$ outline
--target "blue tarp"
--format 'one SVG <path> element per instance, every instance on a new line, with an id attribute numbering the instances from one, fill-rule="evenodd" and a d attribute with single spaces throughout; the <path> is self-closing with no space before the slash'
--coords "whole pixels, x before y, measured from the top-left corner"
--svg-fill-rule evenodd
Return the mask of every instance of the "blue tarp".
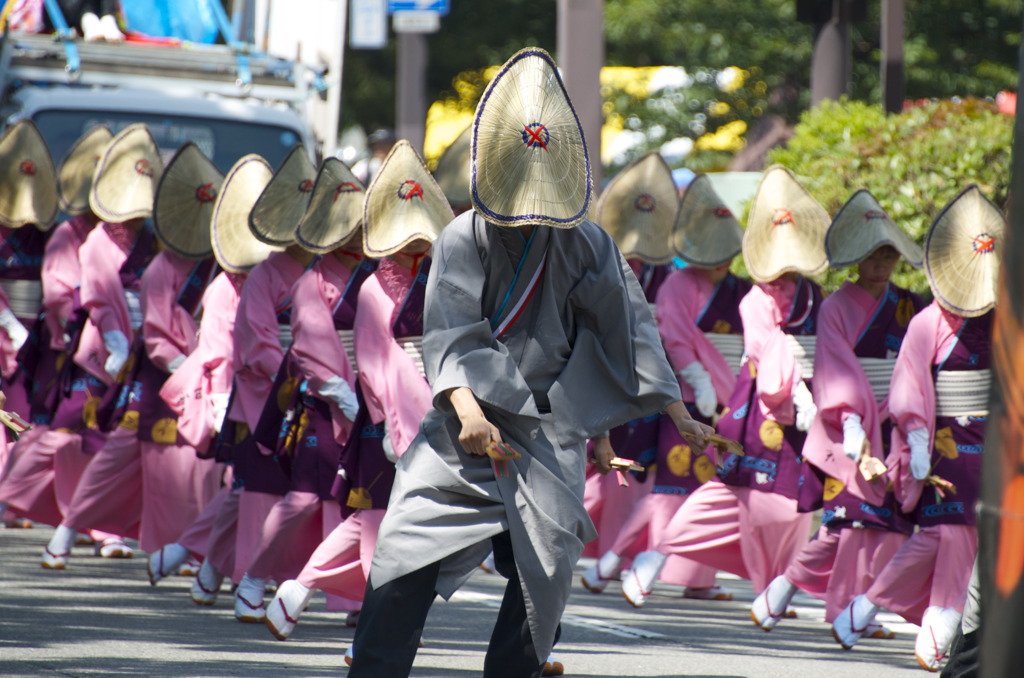
<path id="1" fill-rule="evenodd" d="M 211 44 L 216 43 L 218 36 L 218 29 L 214 5 L 221 0 L 120 0 L 127 28 L 153 37 L 176 38 L 186 41 Z"/>

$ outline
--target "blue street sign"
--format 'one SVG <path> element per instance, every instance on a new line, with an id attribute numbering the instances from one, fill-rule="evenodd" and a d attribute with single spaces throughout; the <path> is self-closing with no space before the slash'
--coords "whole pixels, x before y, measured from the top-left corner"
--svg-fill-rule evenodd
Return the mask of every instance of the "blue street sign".
<path id="1" fill-rule="evenodd" d="M 450 4 L 449 0 L 388 0 L 388 13 L 391 14 L 398 11 L 429 11 L 436 12 L 442 16 L 449 14 Z"/>

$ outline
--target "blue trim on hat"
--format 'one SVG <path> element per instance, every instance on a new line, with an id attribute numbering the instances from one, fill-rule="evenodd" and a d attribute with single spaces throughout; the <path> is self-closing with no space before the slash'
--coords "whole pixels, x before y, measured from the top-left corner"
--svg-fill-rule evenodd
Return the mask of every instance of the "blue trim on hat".
<path id="1" fill-rule="evenodd" d="M 571 217 L 562 219 L 554 218 L 546 215 L 528 214 L 513 216 L 499 215 L 483 205 L 477 192 L 477 170 L 476 163 L 477 137 L 479 126 L 479 113 L 474 117 L 471 151 L 471 192 L 474 205 L 486 219 L 498 224 L 523 221 L 529 221 L 567 224 L 582 221 L 586 217 L 592 197 L 592 181 L 591 166 L 583 129 L 577 114 L 554 62 L 546 52 L 538 49 L 532 50 L 527 49 L 520 52 L 508 61 L 492 81 L 485 92 L 479 105 L 478 111 L 483 109 L 495 87 L 507 71 L 517 62 L 528 56 L 537 56 L 550 65 L 572 113 L 581 137 L 583 145 L 586 175 L 586 192 L 582 210 Z"/>

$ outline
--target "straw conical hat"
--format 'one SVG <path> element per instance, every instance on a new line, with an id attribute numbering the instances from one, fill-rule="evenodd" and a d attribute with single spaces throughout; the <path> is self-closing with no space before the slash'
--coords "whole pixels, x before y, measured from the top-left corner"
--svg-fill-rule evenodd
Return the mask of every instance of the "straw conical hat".
<path id="1" fill-rule="evenodd" d="M 295 242 L 295 232 L 308 204 L 318 172 L 309 159 L 303 146 L 299 144 L 292 149 L 258 199 L 250 216 L 250 227 L 254 235 L 264 243 L 280 247 L 285 247 Z"/>
<path id="2" fill-rule="evenodd" d="M 249 228 L 249 215 L 254 204 L 273 176 L 272 169 L 265 159 L 254 153 L 242 158 L 229 170 L 214 204 L 211 226 L 211 239 L 215 256 L 221 268 L 231 273 L 242 273 L 250 270 L 273 252 L 282 249 L 269 246 L 256 239 Z"/>
<path id="3" fill-rule="evenodd" d="M 342 245 L 358 230 L 362 222 L 365 189 L 346 164 L 334 157 L 329 157 L 323 163 L 317 177 L 310 201 L 297 229 L 297 240 L 303 248 L 316 253 L 327 253 Z"/>
<path id="4" fill-rule="evenodd" d="M 478 105 L 473 124 L 471 194 L 474 209 L 489 222 L 506 226 L 537 224 L 566 228 L 575 226 L 585 219 L 592 197 L 591 169 L 581 126 L 555 65 L 548 53 L 538 48 L 527 48 L 515 54 L 502 68 L 487 88 Z"/>
<path id="5" fill-rule="evenodd" d="M 447 147 L 438 160 L 437 166 L 433 174 L 435 179 L 451 205 L 467 205 L 471 204 L 470 193 L 470 180 L 472 164 L 472 134 L 473 126 L 470 125 Z"/>
<path id="6" fill-rule="evenodd" d="M 758 282 L 769 282 L 788 272 L 794 272 L 806 275 L 815 275 L 825 270 L 828 264 L 824 243 L 824 237 L 830 222 L 827 212 L 804 188 L 787 168 L 773 165 L 763 176 L 751 206 L 742 246 L 745 262 L 752 278 Z"/>
<path id="7" fill-rule="evenodd" d="M 714 268 L 728 263 L 742 250 L 743 228 L 713 187 L 711 178 L 705 174 L 699 174 L 689 184 L 680 204 L 671 239 L 675 253 L 689 264 L 703 268 Z"/>
<path id="8" fill-rule="evenodd" d="M 1000 210 L 982 194 L 977 185 L 971 185 L 956 196 L 938 215 L 931 226 L 925 242 L 925 266 L 930 285 L 937 301 L 948 310 L 965 317 L 981 316 L 995 306 L 996 301 L 999 264 L 1006 228 L 1006 222 Z"/>
<path id="9" fill-rule="evenodd" d="M 0 224 L 12 228 L 19 228 L 27 224 L 34 224 L 41 230 L 48 230 L 54 223 L 58 210 L 57 179 L 56 172 L 45 141 L 34 124 L 26 118 L 8 127 L 0 141 L 0 217 Z"/>
<path id="10" fill-rule="evenodd" d="M 678 209 L 678 193 L 669 167 L 657 151 L 651 151 L 628 165 L 610 182 L 598 201 L 596 221 L 612 236 L 625 258 L 637 258 L 649 264 L 665 264 L 673 258 L 670 236 Z"/>
<path id="11" fill-rule="evenodd" d="M 212 255 L 210 227 L 214 203 L 224 177 L 208 158 L 191 142 L 187 142 L 178 151 L 168 164 L 159 183 L 154 205 L 154 233 L 166 248 L 185 258 L 202 259 Z"/>
<path id="12" fill-rule="evenodd" d="M 138 218 L 147 218 L 152 215 L 153 203 L 157 187 L 163 171 L 163 163 L 159 148 L 145 124 L 132 124 L 117 134 L 107 147 L 96 168 L 90 193 L 90 207 L 99 218 L 110 223 L 119 223 Z"/>
<path id="13" fill-rule="evenodd" d="M 421 157 L 407 140 L 400 140 L 392 148 L 367 192 L 364 205 L 364 251 L 370 257 L 384 257 L 399 251 L 413 240 L 422 239 L 432 242 L 446 225 L 455 217 L 444 195 L 425 166 Z"/>
<path id="14" fill-rule="evenodd" d="M 844 205 L 835 216 L 827 232 L 825 243 L 830 265 L 835 268 L 851 266 L 864 260 L 880 247 L 887 245 L 894 247 L 913 267 L 918 268 L 922 265 L 923 251 L 885 212 L 871 193 L 865 189 L 859 189 Z"/>
<path id="15" fill-rule="evenodd" d="M 71 215 L 81 214 L 89 210 L 89 195 L 96 166 L 108 145 L 113 138 L 113 134 L 108 127 L 100 125 L 92 128 L 76 141 L 64 159 L 59 169 L 58 186 L 61 209 Z"/>

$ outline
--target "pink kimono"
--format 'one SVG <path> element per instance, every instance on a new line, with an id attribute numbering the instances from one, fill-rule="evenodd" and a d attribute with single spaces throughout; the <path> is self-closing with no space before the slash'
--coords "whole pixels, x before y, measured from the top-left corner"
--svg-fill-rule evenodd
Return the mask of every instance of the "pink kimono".
<path id="1" fill-rule="evenodd" d="M 161 398 L 178 414 L 178 434 L 201 455 L 206 456 L 214 436 L 214 396 L 219 395 L 226 399 L 230 393 L 234 375 L 233 360 L 233 340 L 234 326 L 241 290 L 248 275 L 220 272 L 203 294 L 203 308 L 197 345 L 174 374 L 168 377 L 160 391 Z"/>
<path id="2" fill-rule="evenodd" d="M 165 406 L 158 396 L 163 377 L 172 362 L 187 355 L 196 345 L 196 325 L 192 315 L 179 304 L 184 290 L 200 265 L 165 250 L 154 259 L 143 276 L 140 295 L 143 318 L 141 341 L 135 353 L 136 368 L 131 383 L 120 393 L 127 409 L 117 428 L 110 433 L 106 444 L 90 464 L 75 495 L 74 523 L 65 521 L 69 527 L 96 526 L 119 520 L 123 530 L 140 521 L 140 547 L 149 552 L 176 540 L 215 492 L 219 481 L 212 463 L 197 460 L 193 448 L 179 444 L 176 435 L 176 418 L 163 418 L 150 422 Z M 137 494 L 141 502 L 137 513 L 128 512 L 135 509 Z M 131 505 L 121 500 L 131 496 Z"/>
<path id="3" fill-rule="evenodd" d="M 182 258 L 165 249 L 154 260 L 143 277 L 141 293 L 144 318 L 142 332 L 145 348 L 144 358 L 156 368 L 146 377 L 139 370 L 143 404 L 148 405 L 140 414 L 137 436 L 140 448 L 143 491 L 143 504 L 140 545 L 145 551 L 153 551 L 163 545 L 175 541 L 200 513 L 219 487 L 220 474 L 213 461 L 197 458 L 195 449 L 177 434 L 177 419 L 160 396 L 160 389 L 173 367 L 179 366 L 197 346 L 197 320 L 194 314 L 200 309 L 199 300 L 217 266 L 210 260 L 199 262 Z"/>
<path id="4" fill-rule="evenodd" d="M 235 322 L 239 330 L 234 337 L 234 360 L 235 378 L 232 404 L 227 415 L 228 419 L 246 426 L 248 432 L 254 431 L 284 355 L 280 337 L 280 326 L 290 323 L 291 288 L 305 270 L 305 266 L 286 252 L 275 252 L 251 271 L 241 296 Z M 235 483 L 241 491 L 238 504 L 233 570 L 226 570 L 220 567 L 227 562 L 227 556 L 211 546 L 208 556 L 217 558 L 213 563 L 219 571 L 231 574 L 234 581 L 240 581 L 256 549 L 265 520 L 280 496 L 262 492 L 244 491 L 245 454 L 259 454 L 251 450 L 246 452 L 236 452 L 234 462 Z M 247 444 L 258 445 L 250 437 Z M 269 452 L 259 448 L 265 455 Z"/>
<path id="5" fill-rule="evenodd" d="M 233 357 L 233 336 L 238 304 L 247 275 L 221 272 L 209 286 L 203 295 L 203 310 L 197 347 L 175 373 L 169 377 L 161 391 L 161 396 L 179 415 L 179 434 L 203 456 L 208 456 L 215 434 L 215 398 L 228 400 L 234 375 Z M 178 543 L 199 556 L 206 556 L 211 543 L 227 543 L 232 563 L 239 493 L 232 493 L 231 466 L 225 468 L 223 485 L 178 539 Z"/>
<path id="6" fill-rule="evenodd" d="M 669 361 L 677 375 L 685 367 L 697 362 L 708 372 L 719 403 L 726 403 L 735 386 L 736 378 L 726 360 L 705 335 L 705 331 L 736 333 L 743 331 L 736 304 L 751 284 L 729 275 L 716 285 L 699 269 L 687 268 L 674 272 L 664 281 L 657 295 L 656 317 L 661 338 Z M 696 488 L 713 473 L 713 465 L 700 455 L 674 456 L 675 464 L 668 460 L 676 446 L 685 444 L 669 420 L 662 422 L 658 448 L 640 462 L 646 465 L 656 461 L 657 467 L 653 488 L 635 507 L 610 548 L 613 553 L 623 555 L 646 533 L 651 547 L 660 543 L 670 520 Z M 694 588 L 709 588 L 715 584 L 715 570 L 686 558 L 673 555 L 666 563 L 659 578 L 662 582 Z M 684 403 L 695 402 L 694 389 L 679 375 L 678 380 Z M 694 408 L 690 406 L 692 415 L 708 423 Z"/>
<path id="7" fill-rule="evenodd" d="M 896 493 L 905 510 L 914 511 L 919 528 L 892 558 L 865 594 L 870 602 L 895 612 L 913 623 L 921 624 L 920 599 L 926 599 L 929 607 L 952 608 L 962 613 L 978 543 L 973 503 L 977 500 L 986 416 L 945 417 L 936 415 L 935 373 L 940 370 L 988 369 L 990 361 L 992 312 L 970 320 L 946 311 L 935 301 L 911 320 L 894 372 L 888 408 L 897 426 L 893 433 L 890 461 Z M 907 433 L 923 428 L 927 431 L 931 452 L 932 473 L 954 483 L 957 494 L 942 496 L 909 473 L 910 456 Z"/>
<path id="8" fill-rule="evenodd" d="M 334 255 L 326 255 L 300 277 L 292 289 L 293 304 L 291 318 L 293 341 L 291 353 L 308 385 L 308 392 L 314 394 L 332 377 L 341 377 L 354 389 L 355 373 L 335 328 L 333 314 L 353 275 Z M 296 489 L 295 485 L 277 502 L 267 517 L 259 542 L 247 571 L 250 576 L 284 581 L 295 577 L 316 548 L 340 523 L 340 510 L 336 502 L 324 500 L 316 491 Z M 331 423 L 337 445 L 324 441 L 318 445 L 327 445 L 338 451 L 351 432 L 352 424 L 334 403 L 330 401 Z M 317 453 L 313 450 L 298 449 L 292 465 L 294 475 L 301 462 L 299 455 Z M 325 480 L 330 486 L 335 469 L 331 468 L 331 477 Z"/>
<path id="9" fill-rule="evenodd" d="M 54 449 L 57 454 L 73 455 L 105 444 L 99 431 L 98 400 L 113 396 L 109 393 L 113 380 L 103 368 L 108 355 L 101 333 L 108 331 L 121 331 L 130 342 L 134 332 L 125 297 L 124 278 L 137 284 L 141 271 L 123 271 L 127 261 L 132 268 L 136 260 L 141 267 L 149 262 L 152 235 L 144 232 L 135 233 L 124 225 L 100 222 L 89 234 L 79 250 L 82 283 L 79 290 L 80 304 L 88 313 L 74 356 L 75 365 L 82 370 L 76 374 L 75 383 L 80 380 L 86 384 L 88 398 L 77 404 L 84 394 L 79 394 L 74 383 L 71 395 L 58 408 L 52 429 L 41 437 L 38 444 Z M 75 488 L 72 498 L 64 514 L 63 525 L 76 530 L 88 528 L 101 530 L 125 537 L 137 537 L 142 504 L 138 468 L 130 463 L 126 469 L 121 469 L 120 458 L 97 461 L 94 454 Z M 126 488 L 124 492 L 111 499 L 106 494 L 104 485 L 110 478 L 118 478 L 117 486 Z M 83 445 L 83 436 L 89 436 L 89 444 Z M 64 411 L 75 401 L 72 411 Z"/>
<path id="10" fill-rule="evenodd" d="M 625 488 L 619 484 L 616 474 L 599 475 L 595 466 L 588 465 L 586 482 L 584 490 L 584 507 L 598 531 L 598 538 L 588 543 L 584 548 L 583 557 L 598 556 L 612 548 L 619 534 L 626 525 L 633 509 L 650 492 L 652 480 L 633 480 Z M 653 416 L 617 427 L 610 432 L 611 444 L 619 456 L 636 457 L 633 446 L 646 447 L 648 439 L 657 436 L 658 418 Z M 660 289 L 670 275 L 672 269 L 670 265 L 652 265 L 634 257 L 626 261 L 641 287 L 647 302 L 653 304 Z M 646 542 L 635 542 L 625 555 L 630 556 L 647 546 Z"/>
<path id="11" fill-rule="evenodd" d="M 76 434 L 49 431 L 49 411 L 32 417 L 33 428 L 22 436 L 12 451 L 13 461 L 0 486 L 0 503 L 8 504 L 32 520 L 54 526 L 60 523 L 90 456 L 82 453 L 80 444 L 73 444 Z M 57 226 L 47 243 L 42 265 L 42 281 L 44 319 L 50 339 L 48 349 L 58 353 L 65 350 L 65 327 L 76 304 L 75 299 L 81 280 L 79 250 L 93 226 L 83 217 L 76 217 Z M 39 444 L 44 434 L 48 434 L 47 443 Z M 42 352 L 44 356 L 49 352 L 44 348 Z"/>
<path id="12" fill-rule="evenodd" d="M 815 539 L 806 545 L 784 574 L 789 582 L 826 601 L 826 621 L 830 623 L 857 594 L 867 589 L 906 539 L 906 532 L 911 526 L 895 507 L 884 477 L 871 482 L 864 480 L 855 462 L 843 453 L 843 421 L 852 414 L 860 417 L 872 455 L 882 461 L 886 456 L 881 426 L 888 417 L 887 402 L 878 403 L 857 356 L 882 358 L 896 355 L 911 317 L 922 306 L 918 297 L 890 284 L 878 299 L 850 281 L 823 302 L 819 318 L 813 387 L 818 413 L 803 447 L 803 456 L 827 478 L 823 523 Z"/>
<path id="13" fill-rule="evenodd" d="M 0 226 L 0 279 L 13 281 L 24 280 L 38 281 L 41 276 L 40 268 L 44 255 L 45 244 L 51 233 L 43 233 L 33 226 L 27 226 L 17 229 Z M 0 375 L 5 383 L 17 369 L 17 352 L 7 332 L 0 330 Z M 0 287 L 0 310 L 13 310 L 7 292 Z M 35 308 L 29 315 L 16 315 L 18 320 L 27 328 L 36 320 L 36 312 Z M 8 402 L 7 410 L 14 408 L 16 402 Z M 22 416 L 28 416 L 25 411 Z"/>
<path id="14" fill-rule="evenodd" d="M 809 537 L 811 515 L 798 513 L 795 492 L 800 468 L 794 459 L 783 457 L 791 444 L 785 438 L 782 445 L 758 437 L 759 421 L 772 421 L 781 424 L 788 435 L 795 434 L 793 396 L 802 379 L 801 368 L 786 340 L 786 332 L 813 334 L 820 291 L 804 278 L 795 282 L 782 277 L 772 283 L 755 285 L 740 303 L 746 360 L 740 367 L 741 378 L 729 400 L 730 405 L 718 424 L 724 435 L 740 438 L 739 432 L 725 430 L 724 424 L 737 425 L 746 420 L 753 423 L 743 440 L 749 456 L 739 458 L 729 454 L 719 475 L 699 487 L 674 515 L 657 550 L 662 555 L 681 554 L 700 563 L 750 580 L 757 594 L 787 567 Z M 659 572 L 653 572 L 654 576 L 636 577 L 642 594 L 650 591 Z M 761 450 L 754 447 L 763 447 L 766 455 L 779 454 L 775 467 L 760 463 Z"/>
<path id="15" fill-rule="evenodd" d="M 377 272 L 364 283 L 360 291 L 354 329 L 356 359 L 365 405 L 373 423 L 384 422 L 391 446 L 397 457 L 402 455 L 418 432 L 420 421 L 432 405 L 431 388 L 410 356 L 396 341 L 395 328 L 401 310 L 422 317 L 422 298 L 413 301 L 410 291 L 414 283 L 423 284 L 409 270 L 388 259 L 383 259 Z M 335 529 L 314 552 L 297 578 L 301 584 L 354 601 L 362 601 L 378 532 L 385 508 L 358 509 Z M 409 304 L 418 303 L 418 308 L 400 307 L 408 297 Z"/>

